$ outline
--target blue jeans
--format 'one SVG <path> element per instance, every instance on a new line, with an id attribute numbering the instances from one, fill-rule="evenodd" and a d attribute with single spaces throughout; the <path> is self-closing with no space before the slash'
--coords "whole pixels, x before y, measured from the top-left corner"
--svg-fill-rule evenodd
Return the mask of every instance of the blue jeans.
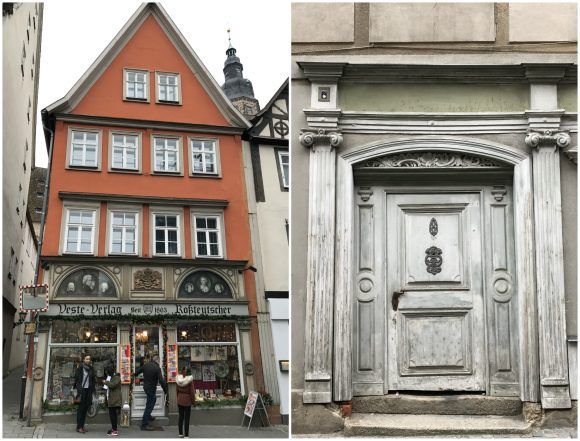
<path id="1" fill-rule="evenodd" d="M 156 389 L 151 390 L 144 390 L 146 394 L 146 404 L 142 419 L 141 427 L 145 427 L 149 424 L 151 415 L 156 402 Z"/>

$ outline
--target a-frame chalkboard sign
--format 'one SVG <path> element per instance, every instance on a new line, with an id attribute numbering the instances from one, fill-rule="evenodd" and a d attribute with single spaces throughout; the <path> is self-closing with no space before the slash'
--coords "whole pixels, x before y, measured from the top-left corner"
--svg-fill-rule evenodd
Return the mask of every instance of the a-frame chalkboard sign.
<path id="1" fill-rule="evenodd" d="M 264 404 L 261 396 L 258 392 L 250 391 L 248 395 L 248 398 L 245 406 L 244 411 L 241 427 L 245 425 L 246 416 L 249 420 L 248 425 L 248 430 L 250 429 L 253 418 L 256 411 L 259 413 L 263 428 L 267 426 L 264 423 L 264 416 L 268 426 L 270 426 L 269 418 Z"/>

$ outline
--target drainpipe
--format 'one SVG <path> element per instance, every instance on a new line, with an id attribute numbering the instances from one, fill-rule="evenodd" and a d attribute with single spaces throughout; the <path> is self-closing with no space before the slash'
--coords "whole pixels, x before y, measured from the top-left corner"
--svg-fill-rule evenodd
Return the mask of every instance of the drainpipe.
<path id="1" fill-rule="evenodd" d="M 50 184 L 51 168 L 54 140 L 54 131 L 44 124 L 48 122 L 46 110 L 42 110 L 42 124 L 45 131 L 50 133 L 50 139 L 48 157 L 47 175 L 45 180 L 40 230 L 34 277 L 34 284 L 38 285 L 40 263 L 44 236 L 44 228 L 46 220 Z M 24 399 L 28 370 L 28 365 L 32 363 L 31 375 L 31 379 L 35 368 L 35 355 L 37 350 L 38 336 L 37 337 L 39 322 L 39 313 L 31 313 L 31 319 L 35 319 L 35 331 L 34 335 L 28 335 L 26 347 L 26 358 L 24 368 L 21 396 L 20 413 L 20 418 L 23 418 Z M 31 427 L 32 398 L 34 382 L 32 382 L 28 393 L 28 401 L 29 405 L 27 419 L 27 426 Z M 32 337 L 33 341 L 32 360 L 30 357 L 29 351 Z"/>

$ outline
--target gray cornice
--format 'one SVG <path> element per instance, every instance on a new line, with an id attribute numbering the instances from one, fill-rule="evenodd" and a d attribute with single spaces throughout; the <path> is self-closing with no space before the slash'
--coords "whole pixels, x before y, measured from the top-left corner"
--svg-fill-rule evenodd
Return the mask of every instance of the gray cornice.
<path id="1" fill-rule="evenodd" d="M 106 194 L 79 192 L 72 192 L 60 191 L 58 194 L 60 199 L 67 200 L 100 201 L 128 203 L 167 205 L 191 206 L 204 207 L 215 207 L 224 208 L 230 203 L 226 200 L 197 199 L 185 198 L 179 198 L 146 196 L 124 195 Z"/>
<path id="2" fill-rule="evenodd" d="M 74 255 L 50 256 L 42 255 L 42 261 L 46 263 L 55 263 L 76 265 L 83 264 L 104 265 L 108 266 L 116 264 L 129 264 L 147 266 L 172 265 L 181 267 L 188 266 L 199 268 L 232 267 L 231 268 L 243 269 L 248 265 L 248 260 L 229 260 L 207 259 L 190 259 L 171 257 L 158 257 L 148 258 L 129 256 L 90 256 Z"/>
<path id="3" fill-rule="evenodd" d="M 363 59 L 358 63 L 353 61 L 340 63 L 329 61 L 308 60 L 296 62 L 302 70 L 301 74 L 311 81 L 328 82 L 340 80 L 341 83 L 363 82 L 368 83 L 425 83 L 434 82 L 438 83 L 499 84 L 512 84 L 517 83 L 528 84 L 532 82 L 546 82 L 577 83 L 577 66 L 572 63 L 531 63 L 509 64 L 454 64 L 435 63 L 417 64 L 395 63 L 385 59 L 384 64 L 370 63 Z"/>
<path id="4" fill-rule="evenodd" d="M 124 118 L 105 117 L 99 116 L 58 113 L 54 115 L 57 120 L 68 122 L 83 124 L 94 124 L 121 127 L 125 127 L 145 129 L 164 130 L 185 132 L 198 133 L 223 134 L 229 134 L 234 135 L 243 133 L 244 129 L 239 127 L 223 126 L 219 126 L 173 122 L 154 121 Z"/>

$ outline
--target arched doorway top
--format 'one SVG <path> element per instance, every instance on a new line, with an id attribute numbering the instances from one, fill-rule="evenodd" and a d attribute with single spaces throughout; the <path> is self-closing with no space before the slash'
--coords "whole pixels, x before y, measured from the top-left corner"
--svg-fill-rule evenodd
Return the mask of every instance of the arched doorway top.
<path id="1" fill-rule="evenodd" d="M 526 152 L 507 145 L 477 138 L 455 137 L 449 137 L 433 135 L 419 137 L 403 138 L 386 141 L 380 141 L 365 145 L 355 150 L 339 156 L 344 160 L 352 165 L 360 162 L 377 157 L 399 154 L 406 152 L 435 151 L 462 153 L 497 160 L 512 165 L 517 165 L 529 157 Z"/>

